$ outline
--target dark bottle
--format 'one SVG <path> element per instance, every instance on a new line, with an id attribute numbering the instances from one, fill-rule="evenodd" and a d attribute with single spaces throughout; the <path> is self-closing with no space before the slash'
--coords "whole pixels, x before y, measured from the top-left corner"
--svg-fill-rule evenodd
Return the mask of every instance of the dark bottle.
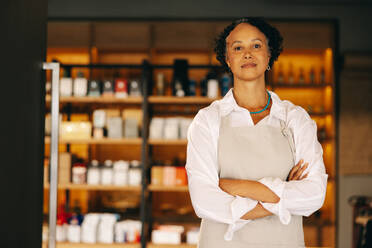
<path id="1" fill-rule="evenodd" d="M 195 96 L 196 94 L 196 81 L 192 79 L 190 80 L 189 81 L 188 95 L 190 96 Z"/>
<path id="2" fill-rule="evenodd" d="M 323 67 L 321 67 L 320 74 L 320 84 L 325 84 L 325 68 Z"/>
<path id="3" fill-rule="evenodd" d="M 310 72 L 310 84 L 314 84 L 315 82 L 315 71 L 314 66 L 312 66 Z"/>
<path id="4" fill-rule="evenodd" d="M 217 81 L 217 75 L 215 71 L 214 70 L 210 70 L 212 71 L 209 71 L 205 78 L 202 79 L 200 83 L 201 91 L 201 96 L 208 96 L 208 81 L 211 79 L 216 79 Z"/>
<path id="5" fill-rule="evenodd" d="M 178 60 L 178 59 L 174 61 L 173 70 L 172 91 L 172 95 L 175 96 L 181 97 L 185 96 L 189 94 L 188 89 L 189 85 L 188 72 L 188 61 L 186 60 Z"/>
<path id="6" fill-rule="evenodd" d="M 298 83 L 300 84 L 304 84 L 305 83 L 305 79 L 304 70 L 303 68 L 300 68 L 300 71 Z"/>
<path id="7" fill-rule="evenodd" d="M 221 78 L 221 93 L 222 97 L 226 95 L 227 91 L 228 92 L 232 85 L 232 81 L 231 77 L 229 73 L 224 73 Z"/>
<path id="8" fill-rule="evenodd" d="M 277 83 L 278 82 L 280 84 L 284 83 L 284 76 L 283 71 L 282 64 L 279 64 L 278 73 Z"/>
<path id="9" fill-rule="evenodd" d="M 294 82 L 294 76 L 292 63 L 290 63 L 289 68 L 288 78 L 288 82 L 289 84 L 293 84 Z"/>

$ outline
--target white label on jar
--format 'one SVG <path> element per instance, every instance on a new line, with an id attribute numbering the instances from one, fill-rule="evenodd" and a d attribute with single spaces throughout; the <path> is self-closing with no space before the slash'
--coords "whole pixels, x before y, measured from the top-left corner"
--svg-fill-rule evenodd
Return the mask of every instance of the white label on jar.
<path id="1" fill-rule="evenodd" d="M 103 170 L 102 168 L 101 177 L 101 183 L 105 185 L 111 185 L 113 181 L 113 172 L 112 168 L 104 168 Z"/>
<path id="2" fill-rule="evenodd" d="M 86 169 L 85 167 L 77 166 L 75 167 L 73 167 L 72 172 L 73 173 L 72 182 L 75 184 L 84 184 L 86 181 Z"/>
<path id="3" fill-rule="evenodd" d="M 96 168 L 90 168 L 89 170 L 88 168 L 87 183 L 90 184 L 99 184 L 100 182 L 100 169 Z"/>
<path id="4" fill-rule="evenodd" d="M 141 183 L 142 176 L 141 169 L 137 169 L 131 168 L 129 171 L 129 185 L 134 186 L 139 186 Z"/>

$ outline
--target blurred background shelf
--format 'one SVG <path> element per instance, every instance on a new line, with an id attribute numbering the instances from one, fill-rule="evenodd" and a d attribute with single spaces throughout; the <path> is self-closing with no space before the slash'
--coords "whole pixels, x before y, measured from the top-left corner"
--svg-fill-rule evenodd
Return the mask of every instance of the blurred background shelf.
<path id="1" fill-rule="evenodd" d="M 148 144 L 153 145 L 179 145 L 184 146 L 182 145 L 187 145 L 187 139 L 178 139 L 174 140 L 168 139 L 170 140 L 164 139 L 149 139 Z"/>
<path id="2" fill-rule="evenodd" d="M 101 185 L 77 184 L 60 184 L 62 185 L 58 185 L 58 189 L 65 190 L 82 190 L 101 191 L 131 191 L 140 192 L 141 190 L 141 186 L 127 186 L 107 185 Z M 43 187 L 48 190 L 50 186 L 51 185 L 47 184 Z"/>
<path id="3" fill-rule="evenodd" d="M 148 185 L 148 189 L 151 191 L 156 192 L 188 192 L 188 187 L 187 185 L 183 186 L 166 186 L 152 185 Z"/>
<path id="4" fill-rule="evenodd" d="M 58 242 L 56 244 L 56 248 L 139 248 L 141 247 L 140 244 L 127 244 L 123 243 L 123 244 L 118 243 L 108 244 L 101 244 L 103 243 L 98 244 L 78 243 Z M 43 242 L 43 248 L 47 248 L 47 243 L 45 242 Z"/>
<path id="5" fill-rule="evenodd" d="M 119 139 L 115 139 L 109 138 L 95 139 L 92 138 L 88 139 L 60 139 L 59 142 L 61 144 L 105 144 L 112 145 L 116 144 L 125 145 L 141 145 L 142 143 L 142 139 L 140 138 L 126 139 L 125 138 Z M 50 137 L 45 137 L 45 144 L 50 144 Z"/>
<path id="6" fill-rule="evenodd" d="M 209 104 L 213 102 L 214 100 L 218 100 L 220 98 L 197 97 L 199 96 L 178 97 L 170 96 L 149 96 L 148 101 L 149 99 L 149 103 L 154 104 Z"/>
<path id="7" fill-rule="evenodd" d="M 122 104 L 120 103 L 126 104 L 124 103 L 133 104 L 141 104 L 144 98 L 140 97 L 129 97 L 125 98 L 107 97 L 88 97 L 90 96 L 80 97 L 76 96 L 66 97 L 60 96 L 60 103 L 111 103 Z M 51 99 L 51 95 L 47 95 L 46 98 L 46 103 L 50 103 Z"/>
<path id="8" fill-rule="evenodd" d="M 148 243 L 147 246 L 149 248 L 196 248 L 197 246 L 198 245 L 182 244 L 177 245 L 167 244 L 158 244 Z"/>

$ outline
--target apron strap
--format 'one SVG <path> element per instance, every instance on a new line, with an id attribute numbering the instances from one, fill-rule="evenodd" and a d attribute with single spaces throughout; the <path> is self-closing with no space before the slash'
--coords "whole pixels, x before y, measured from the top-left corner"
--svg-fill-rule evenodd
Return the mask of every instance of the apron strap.
<path id="1" fill-rule="evenodd" d="M 282 134 L 286 137 L 289 143 L 290 148 L 293 156 L 293 165 L 295 165 L 296 159 L 296 150 L 294 140 L 294 136 L 292 130 L 288 127 L 284 121 L 280 119 L 281 130 Z"/>

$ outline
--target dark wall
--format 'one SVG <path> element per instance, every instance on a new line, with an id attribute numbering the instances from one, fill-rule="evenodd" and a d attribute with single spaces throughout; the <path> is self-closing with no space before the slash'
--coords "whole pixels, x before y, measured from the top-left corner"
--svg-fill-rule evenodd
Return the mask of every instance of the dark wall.
<path id="1" fill-rule="evenodd" d="M 1 1 L 0 13 L 1 35 L 0 44 L 2 48 L 0 65 L 1 81 L 1 126 L 0 151 L 1 155 L 0 190 L 1 199 L 0 210 L 0 219 L 3 224 L 0 228 L 0 247 L 24 248 L 29 247 L 41 247 L 43 187 L 44 122 L 45 73 L 42 69 L 42 63 L 46 57 L 47 0 L 36 1 L 20 0 Z"/>
<path id="2" fill-rule="evenodd" d="M 288 0 L 279 1 L 271 0 L 185 0 L 156 0 L 158 1 L 144 0 L 131 1 L 125 0 L 49 0 L 49 18 L 58 19 L 126 19 L 131 18 L 138 19 L 161 18 L 180 19 L 178 18 L 191 19 L 199 19 L 222 18 L 233 19 L 237 17 L 248 16 L 263 16 L 268 18 L 323 19 L 335 19 L 339 20 L 340 26 L 340 51 L 372 51 L 372 34 L 368 31 L 372 29 L 372 22 L 370 21 L 370 14 L 372 11 L 372 0 L 358 0 L 296 0 L 298 1 Z"/>

